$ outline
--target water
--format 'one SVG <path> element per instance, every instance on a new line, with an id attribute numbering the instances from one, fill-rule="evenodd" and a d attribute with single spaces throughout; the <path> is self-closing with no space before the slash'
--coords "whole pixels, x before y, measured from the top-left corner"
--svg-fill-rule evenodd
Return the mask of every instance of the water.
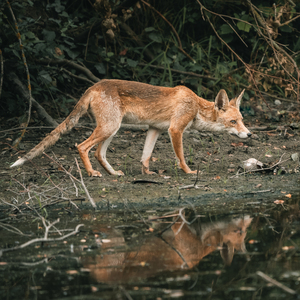
<path id="1" fill-rule="evenodd" d="M 91 213 L 90 211 L 69 214 L 64 208 L 57 208 L 48 219 L 52 222 L 59 216 L 61 220 L 49 229 L 49 238 L 59 238 L 75 229 L 78 224 L 84 224 L 79 233 L 59 241 L 38 242 L 19 250 L 3 252 L 0 261 L 0 299 L 7 299 L 237 299 L 298 299 L 300 276 L 299 246 L 300 242 L 300 221 L 299 198 L 288 199 L 282 204 L 274 204 L 273 200 L 268 202 L 243 200 L 243 208 L 228 209 L 222 205 L 212 213 L 204 210 L 200 207 L 192 207 L 187 204 L 184 208 L 145 211 L 129 210 Z M 11 248 L 44 235 L 44 226 L 42 220 L 32 212 L 22 216 L 11 215 L 1 223 L 1 248 Z M 7 224 L 19 229 L 25 236 L 13 233 Z"/>

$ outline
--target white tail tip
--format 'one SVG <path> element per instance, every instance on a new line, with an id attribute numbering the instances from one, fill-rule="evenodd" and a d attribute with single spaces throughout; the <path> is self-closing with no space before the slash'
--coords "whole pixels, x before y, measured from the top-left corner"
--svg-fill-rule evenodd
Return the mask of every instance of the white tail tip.
<path id="1" fill-rule="evenodd" d="M 20 158 L 20 159 L 15 162 L 15 163 L 10 166 L 11 168 L 19 166 L 25 163 L 23 162 L 26 162 L 28 160 L 25 158 Z"/>

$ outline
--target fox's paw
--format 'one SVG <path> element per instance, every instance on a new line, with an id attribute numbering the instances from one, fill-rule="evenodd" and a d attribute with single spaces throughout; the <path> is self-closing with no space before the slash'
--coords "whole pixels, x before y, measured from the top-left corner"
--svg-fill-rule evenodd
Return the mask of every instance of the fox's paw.
<path id="1" fill-rule="evenodd" d="M 194 171 L 191 170 L 185 173 L 192 174 L 197 174 L 198 170 L 194 170 Z M 200 171 L 199 172 L 200 174 Z"/>
<path id="2" fill-rule="evenodd" d="M 155 172 L 151 171 L 150 172 L 148 168 L 143 168 L 142 173 L 142 174 L 153 175 L 154 174 L 158 174 Z"/>
<path id="3" fill-rule="evenodd" d="M 197 170 L 193 170 L 195 171 L 190 171 L 189 174 L 197 174 Z"/>
<path id="4" fill-rule="evenodd" d="M 142 174 L 153 175 L 154 174 L 158 174 L 156 172 L 150 171 L 149 172 L 149 168 L 144 166 L 143 164 L 142 167 Z"/>
<path id="5" fill-rule="evenodd" d="M 117 171 L 116 170 L 114 175 L 123 176 L 124 176 L 124 173 L 120 170 Z"/>
<path id="6" fill-rule="evenodd" d="M 91 170 L 93 171 L 89 171 L 88 174 L 90 177 L 102 177 L 102 175 L 99 171 Z"/>

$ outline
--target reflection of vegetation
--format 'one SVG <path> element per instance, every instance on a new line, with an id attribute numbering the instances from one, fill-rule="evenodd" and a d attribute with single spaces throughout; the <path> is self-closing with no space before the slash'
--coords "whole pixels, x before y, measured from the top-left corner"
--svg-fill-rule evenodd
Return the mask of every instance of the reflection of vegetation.
<path id="1" fill-rule="evenodd" d="M 89 298 L 92 289 L 94 297 L 97 291 L 103 299 L 117 299 L 122 290 L 132 298 L 152 299 L 156 298 L 169 299 L 169 296 L 181 295 L 185 299 L 277 299 L 281 298 L 292 299 L 292 293 L 298 290 L 299 266 L 299 239 L 298 234 L 299 202 L 292 200 L 290 204 L 276 205 L 267 201 L 260 205 L 248 203 L 247 208 L 238 208 L 236 204 L 213 206 L 216 211 L 211 214 L 212 208 L 205 205 L 196 208 L 192 206 L 192 211 L 184 208 L 166 213 L 160 210 L 140 211 L 130 202 L 126 203 L 121 211 L 95 212 L 82 211 L 67 217 L 65 207 L 56 208 L 64 217 L 66 223 L 36 218 L 33 212 L 19 215 L 19 222 L 12 227 L 1 222 L 6 248 L 13 247 L 16 233 L 22 247 L 16 247 L 14 252 L 4 251 L 2 261 L 7 263 L 1 265 L 0 280 L 7 283 L 6 288 L 2 287 L 5 295 L 14 295 L 17 300 L 27 292 L 29 299 L 43 295 L 44 299 L 66 296 L 66 290 L 73 295 Z M 231 244 L 236 240 L 246 242 L 247 254 L 236 250 L 228 254 L 233 256 L 231 266 L 224 266 L 224 258 L 227 259 L 224 243 Z M 78 222 L 86 224 L 80 232 L 78 228 L 70 233 L 65 233 L 66 228 L 75 228 Z M 32 234 L 42 220 L 45 230 L 38 230 L 38 239 Z M 255 212 L 256 217 L 250 219 L 245 214 L 245 210 Z M 49 234 L 53 239 L 42 238 L 50 228 L 55 228 Z M 32 248 L 31 241 L 47 241 Z M 266 279 L 279 283 L 285 287 L 272 285 Z M 35 275 L 34 280 L 27 279 L 27 275 Z M 59 242 L 68 236 L 69 240 Z M 31 233 L 30 237 L 22 233 Z M 50 244 L 51 239 L 56 244 Z M 242 214 L 235 214 L 239 210 Z M 14 208 L 9 209 L 14 213 Z M 55 219 L 53 214 L 50 219 Z"/>
<path id="2" fill-rule="evenodd" d="M 67 64 L 61 65 L 47 64 L 48 59 L 64 59 L 84 66 L 100 78 L 116 78 L 142 81 L 157 85 L 174 86 L 180 84 L 187 85 L 200 94 L 209 95 L 224 87 L 232 97 L 237 91 L 237 86 L 251 86 L 253 90 L 261 89 L 261 94 L 267 93 L 296 98 L 298 91 L 298 67 L 300 46 L 298 28 L 300 20 L 297 13 L 300 7 L 298 2 L 283 0 L 270 7 L 269 1 L 264 0 L 257 6 L 249 1 L 178 1 L 143 1 L 127 0 L 122 3 L 106 0 L 91 2 L 58 0 L 48 4 L 38 1 L 14 1 L 11 5 L 16 17 L 31 77 L 32 93 L 43 105 L 54 107 L 53 113 L 68 112 L 70 102 L 87 88 L 87 77 L 79 69 Z M 14 29 L 8 7 L 5 2 L 0 5 L 0 39 L 4 61 L 5 70 L 14 69 L 20 78 L 24 79 L 18 42 L 14 35 Z M 2 97 L 6 102 L 1 104 L 2 110 L 14 115 L 24 108 L 16 97 L 4 70 L 4 81 Z M 250 95 L 246 93 L 245 99 L 249 99 Z"/>

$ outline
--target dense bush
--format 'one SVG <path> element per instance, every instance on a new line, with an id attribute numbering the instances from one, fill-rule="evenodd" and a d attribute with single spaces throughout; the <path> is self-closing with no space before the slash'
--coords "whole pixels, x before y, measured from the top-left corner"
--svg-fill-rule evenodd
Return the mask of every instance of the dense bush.
<path id="1" fill-rule="evenodd" d="M 212 98 L 220 88 L 225 88 L 231 97 L 242 88 L 247 87 L 246 100 L 254 92 L 264 93 L 284 97 L 297 98 L 299 85 L 299 72 L 296 64 L 299 60 L 300 42 L 299 35 L 300 21 L 299 17 L 300 5 L 290 0 L 274 1 L 256 1 L 178 0 L 167 1 L 147 0 L 113 0 L 79 1 L 57 0 L 53 1 L 17 0 L 10 3 L 18 26 L 31 80 L 32 92 L 33 97 L 56 116 L 67 114 L 73 98 L 79 98 L 83 91 L 94 82 L 103 78 L 115 78 L 147 82 L 155 85 L 174 86 L 181 84 L 188 86 L 200 95 Z M 8 4 L 2 3 L 0 7 L 0 41 L 4 64 L 4 81 L 1 90 L 1 111 L 11 116 L 23 114 L 28 105 L 20 95 L 16 95 L 14 87 L 7 75 L 12 69 L 27 87 L 26 75 L 13 18 Z"/>

